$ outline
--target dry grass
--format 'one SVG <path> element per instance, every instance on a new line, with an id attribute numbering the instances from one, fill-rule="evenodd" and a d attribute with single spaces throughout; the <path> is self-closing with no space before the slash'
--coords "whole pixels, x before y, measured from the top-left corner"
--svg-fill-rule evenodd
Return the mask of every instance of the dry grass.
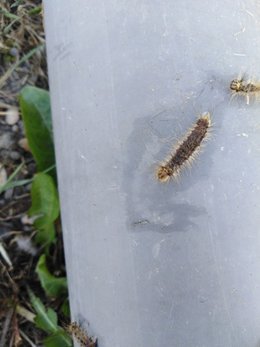
<path id="1" fill-rule="evenodd" d="M 0 10 L 0 98 L 0 102 L 7 104 L 17 104 L 17 95 L 21 89 L 25 84 L 29 84 L 39 86 L 46 89 L 48 88 L 48 82 L 46 64 L 46 59 L 44 45 L 45 41 L 43 23 L 43 13 L 40 1 L 28 1 L 30 0 L 18 1 L 2 0 Z"/>

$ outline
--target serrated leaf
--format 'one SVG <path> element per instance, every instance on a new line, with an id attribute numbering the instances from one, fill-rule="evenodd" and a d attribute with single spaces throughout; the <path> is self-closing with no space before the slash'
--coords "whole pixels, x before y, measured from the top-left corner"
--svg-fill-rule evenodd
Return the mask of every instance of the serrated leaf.
<path id="1" fill-rule="evenodd" d="M 40 299 L 34 295 L 32 291 L 29 290 L 29 295 L 31 303 L 36 313 L 36 315 L 35 322 L 38 327 L 48 333 L 54 333 L 58 331 L 57 319 L 57 315 L 54 310 L 50 308 L 46 309 Z"/>
<path id="2" fill-rule="evenodd" d="M 36 326 L 49 333 L 51 333 L 54 331 L 51 329 L 50 322 L 52 322 L 56 327 L 57 323 L 57 315 L 55 311 L 50 308 L 49 307 L 46 311 L 46 316 L 44 316 L 41 314 L 37 315 L 35 319 Z M 48 320 L 46 319 L 47 317 L 48 319 Z M 56 330 L 57 329 L 53 330 L 56 331 Z"/>
<path id="3" fill-rule="evenodd" d="M 28 140 L 29 146 L 37 164 L 38 171 L 42 171 L 55 164 L 55 157 L 53 140 L 50 101 L 49 92 L 45 91 L 45 90 L 30 86 L 26 86 L 21 90 L 19 101 L 26 134 Z"/>
<path id="4" fill-rule="evenodd" d="M 56 333 L 51 335 L 45 339 L 44 340 L 43 342 L 45 347 L 72 347 L 72 341 L 68 334 L 65 331 L 61 330 L 60 331 Z"/>
<path id="5" fill-rule="evenodd" d="M 39 259 L 39 260 L 36 267 L 36 271 L 39 277 L 41 284 L 42 288 L 46 291 L 47 296 L 54 297 L 59 297 L 67 293 L 67 279 L 64 277 L 59 277 L 59 278 L 52 275 L 49 271 L 46 264 L 46 255 L 43 254 Z"/>
<path id="6" fill-rule="evenodd" d="M 59 214 L 59 206 L 58 193 L 52 177 L 48 175 L 43 173 L 35 174 L 31 190 L 32 205 L 29 211 L 29 215 L 36 217 L 34 225 L 39 231 L 38 241 L 45 243 L 47 242 L 52 242 L 54 237 L 54 231 L 53 222 L 58 218 Z"/>
<path id="7" fill-rule="evenodd" d="M 64 329 L 58 326 L 57 321 L 57 315 L 55 311 L 50 308 L 46 309 L 40 299 L 34 295 L 34 293 L 30 290 L 28 290 L 31 303 L 36 313 L 36 318 L 34 319 L 36 326 L 50 335 L 44 341 L 44 347 L 72 347 L 72 340 Z"/>
<path id="8" fill-rule="evenodd" d="M 58 332 L 49 336 L 45 339 L 44 339 L 43 343 L 45 347 L 72 347 L 72 341 L 68 333 L 62 329 L 61 328 Z"/>

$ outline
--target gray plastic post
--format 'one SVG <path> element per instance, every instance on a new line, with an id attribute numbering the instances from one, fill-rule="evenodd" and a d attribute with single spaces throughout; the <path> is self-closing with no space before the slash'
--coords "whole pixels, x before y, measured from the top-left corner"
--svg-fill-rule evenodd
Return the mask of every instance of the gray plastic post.
<path id="1" fill-rule="evenodd" d="M 92 334 L 98 337 L 99 347 L 258 347 L 260 337 L 260 103 L 250 101 L 248 106 L 245 98 L 230 98 L 229 83 L 242 71 L 260 79 L 260 8 L 257 1 L 162 0 L 158 1 L 80 0 L 45 1 L 45 23 L 61 207 L 72 316 Z M 184 170 L 177 181 L 162 184 L 155 179 L 155 167 L 196 120 L 200 113 L 210 111 L 213 123 L 211 136 L 191 168 Z"/>

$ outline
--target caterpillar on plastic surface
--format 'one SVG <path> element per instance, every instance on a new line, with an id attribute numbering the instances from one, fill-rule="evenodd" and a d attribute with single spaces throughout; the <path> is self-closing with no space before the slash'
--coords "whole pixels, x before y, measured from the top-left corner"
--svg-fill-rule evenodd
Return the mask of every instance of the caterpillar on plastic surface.
<path id="1" fill-rule="evenodd" d="M 198 118 L 196 122 L 188 132 L 184 139 L 177 144 L 163 163 L 159 165 L 156 171 L 156 175 L 157 179 L 161 182 L 166 182 L 173 178 L 177 178 L 183 168 L 191 164 L 195 157 L 199 152 L 201 148 L 202 142 L 207 138 L 209 134 L 209 130 L 211 126 L 211 119 L 209 113 L 205 113 Z"/>

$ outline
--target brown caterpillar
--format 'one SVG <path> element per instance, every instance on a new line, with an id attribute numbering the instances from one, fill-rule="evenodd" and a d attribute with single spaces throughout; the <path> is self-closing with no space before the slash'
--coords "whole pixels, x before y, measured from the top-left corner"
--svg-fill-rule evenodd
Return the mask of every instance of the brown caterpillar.
<path id="1" fill-rule="evenodd" d="M 234 95 L 238 95 L 245 96 L 247 101 L 247 104 L 249 104 L 250 98 L 250 96 L 254 97 L 256 99 L 260 91 L 260 83 L 258 82 L 253 82 L 249 80 L 247 81 L 246 82 L 244 78 L 239 78 L 232 80 L 230 84 L 230 88 L 233 94 Z"/>
<path id="2" fill-rule="evenodd" d="M 167 182 L 171 178 L 176 178 L 179 174 L 182 168 L 188 164 L 190 164 L 194 157 L 198 152 L 201 146 L 202 141 L 208 136 L 209 132 L 209 128 L 211 127 L 211 122 L 210 115 L 211 114 L 207 113 L 200 116 L 194 125 L 190 130 L 184 139 L 177 146 L 165 161 L 164 163 L 157 168 L 156 175 L 157 179 L 161 182 Z"/>
<path id="3" fill-rule="evenodd" d="M 73 322 L 65 326 L 65 330 L 72 336 L 75 337 L 75 338 L 80 345 L 82 347 L 95 347 L 97 346 L 97 342 L 96 339 L 90 338 L 87 333 L 83 328 L 81 328 L 79 324 L 75 322 Z"/>

